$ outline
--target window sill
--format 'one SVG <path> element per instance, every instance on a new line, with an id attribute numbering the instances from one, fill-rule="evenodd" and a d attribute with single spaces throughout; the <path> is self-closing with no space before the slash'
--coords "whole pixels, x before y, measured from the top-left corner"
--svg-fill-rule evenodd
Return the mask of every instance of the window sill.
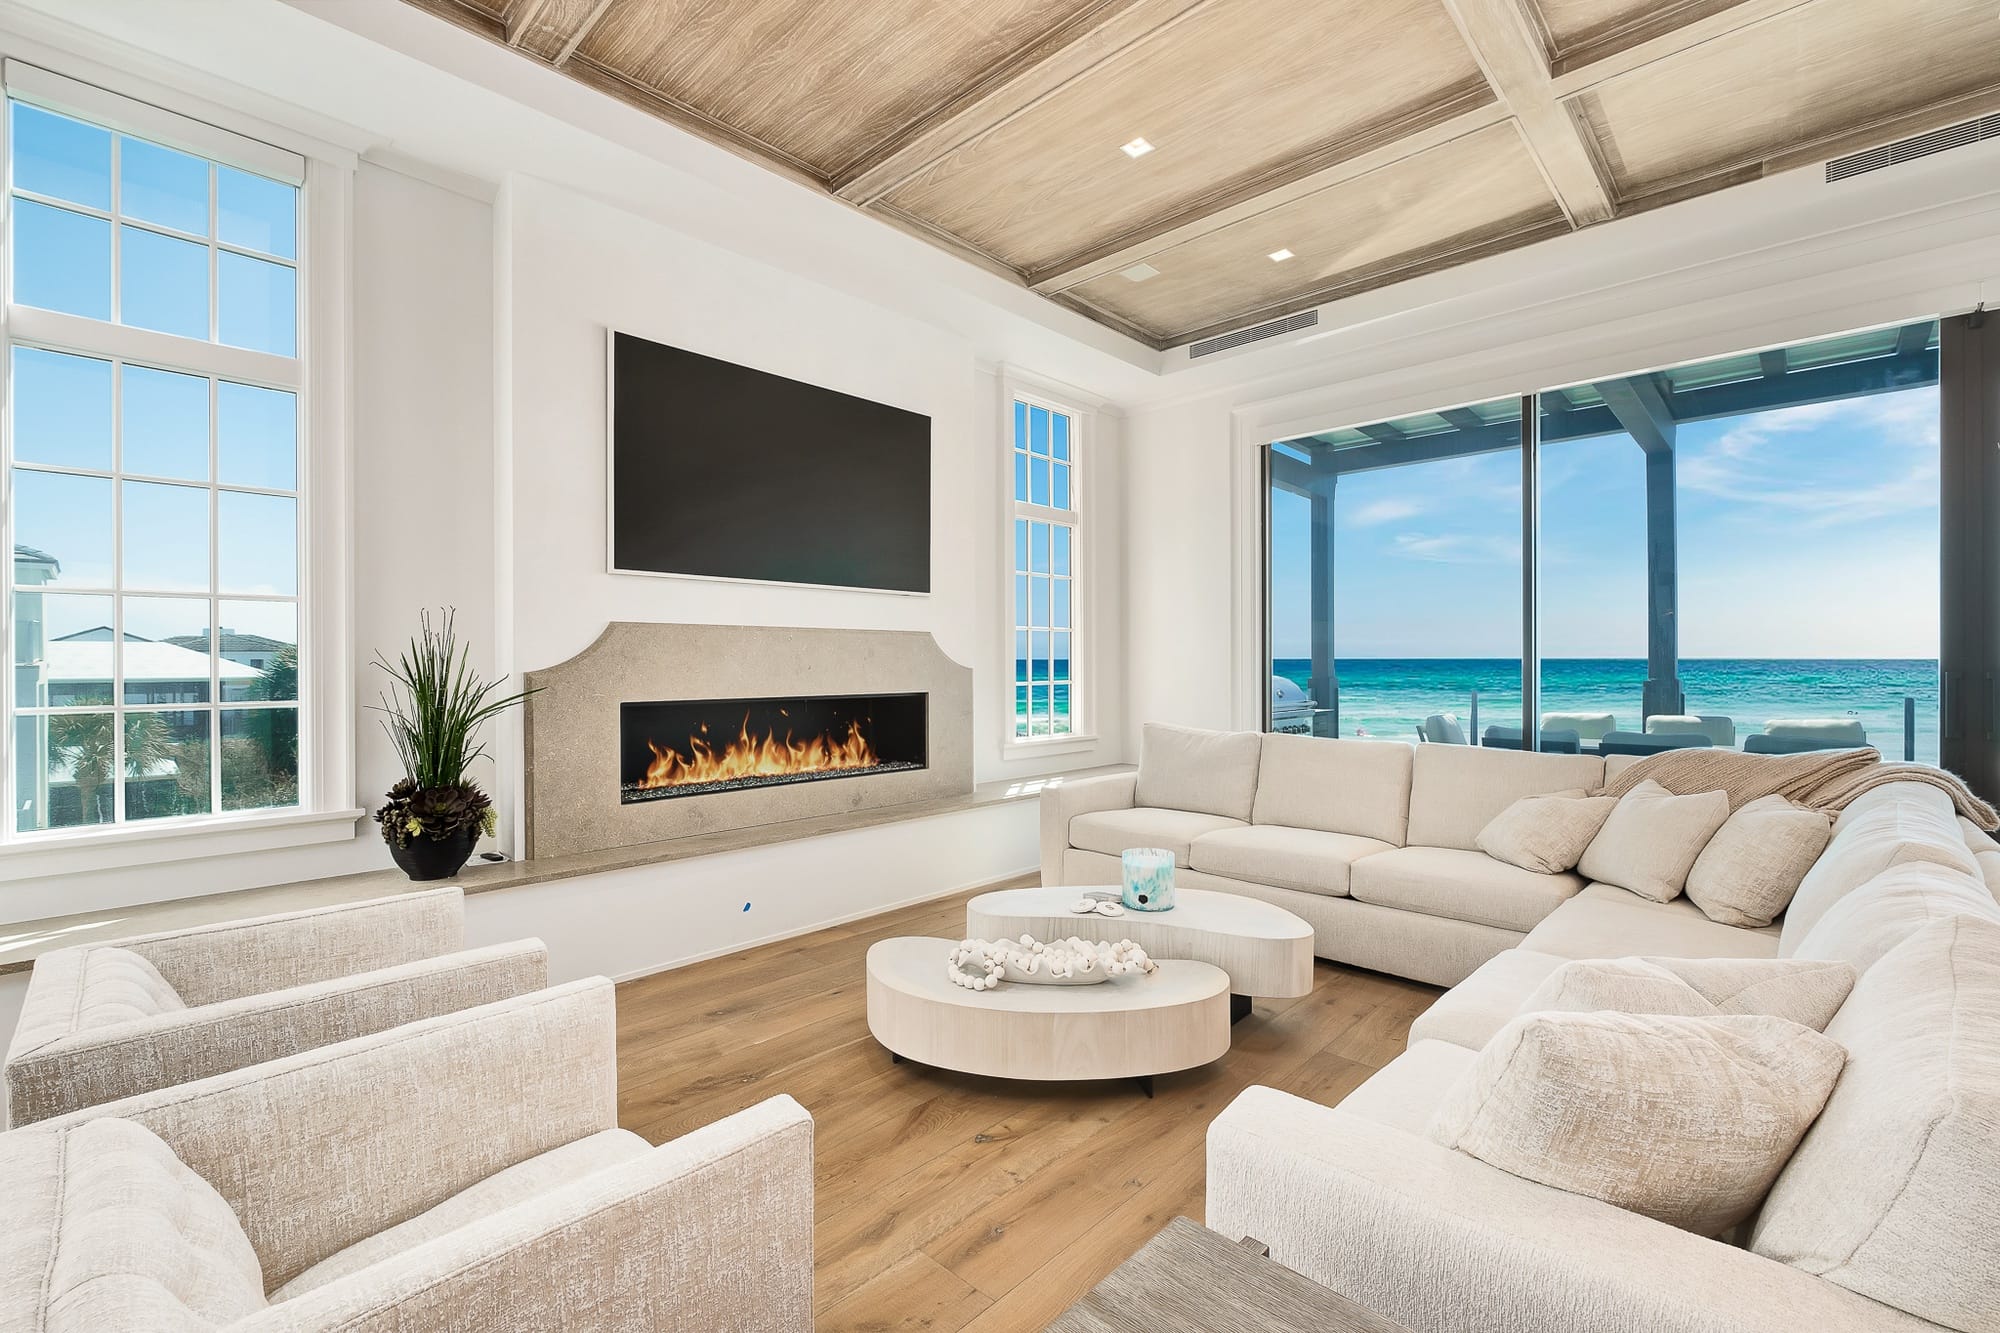
<path id="1" fill-rule="evenodd" d="M 27 840 L 0 847 L 0 884 L 65 875 L 350 840 L 366 810 L 351 809 L 331 812 L 286 811 L 224 816 L 165 826 L 130 825 L 92 833 L 30 835 Z"/>
<path id="2" fill-rule="evenodd" d="M 1002 745 L 1002 758 L 1008 760 L 1022 760 L 1044 756 L 1068 755 L 1096 748 L 1100 743 L 1100 737 L 1094 734 L 1078 734 L 1036 739 L 1004 739 Z"/>

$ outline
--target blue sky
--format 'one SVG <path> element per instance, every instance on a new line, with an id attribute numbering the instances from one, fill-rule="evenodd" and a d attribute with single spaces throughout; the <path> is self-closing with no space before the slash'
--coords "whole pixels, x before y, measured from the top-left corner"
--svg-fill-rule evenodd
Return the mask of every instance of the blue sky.
<path id="1" fill-rule="evenodd" d="M 1681 426 L 1678 440 L 1681 655 L 1685 657 L 1935 657 L 1938 647 L 1938 396 L 1935 387 Z M 1519 457 L 1510 452 L 1355 474 L 1341 480 L 1336 500 L 1337 652 L 1342 657 L 1518 657 L 1521 541 Z M 1542 456 L 1541 650 L 1545 657 L 1643 657 L 1645 653 L 1645 537 L 1643 453 L 1623 434 L 1547 445 Z M 1276 657 L 1305 657 L 1309 651 L 1306 501 L 1280 492 L 1273 513 L 1273 638 Z"/>

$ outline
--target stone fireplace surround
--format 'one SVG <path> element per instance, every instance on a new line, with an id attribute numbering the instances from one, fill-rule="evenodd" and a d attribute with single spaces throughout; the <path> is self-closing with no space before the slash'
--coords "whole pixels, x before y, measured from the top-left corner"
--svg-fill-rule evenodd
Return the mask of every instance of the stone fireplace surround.
<path id="1" fill-rule="evenodd" d="M 525 674 L 528 688 L 540 690 L 525 703 L 526 844 L 532 860 L 967 794 L 972 790 L 972 670 L 947 657 L 927 632 L 614 622 L 589 646 L 566 662 Z M 636 702 L 897 693 L 928 694 L 926 768 L 822 781 L 800 782 L 657 801 L 622 803 L 620 787 L 621 704 Z"/>

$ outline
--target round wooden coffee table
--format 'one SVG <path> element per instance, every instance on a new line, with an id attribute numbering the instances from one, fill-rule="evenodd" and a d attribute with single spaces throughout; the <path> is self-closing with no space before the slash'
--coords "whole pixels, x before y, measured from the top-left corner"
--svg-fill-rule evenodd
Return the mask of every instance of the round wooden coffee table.
<path id="1" fill-rule="evenodd" d="M 949 981 L 946 957 L 956 941 L 924 937 L 900 937 L 877 942 L 867 954 L 867 1019 L 872 1036 L 899 1060 L 997 1078 L 1051 1081 L 1137 1078 L 1150 1097 L 1153 1076 L 1201 1066 L 1219 1058 L 1229 1050 L 1229 979 L 1219 968 L 1188 960 L 1164 960 L 1152 974 L 1119 977 L 1091 985 L 1044 985 L 1010 982 L 976 993 Z"/>
<path id="2" fill-rule="evenodd" d="M 1126 911 L 1118 917 L 1071 913 L 1069 907 L 1090 892 L 1115 892 L 1115 886 L 1053 886 L 994 891 L 973 897 L 967 905 L 967 938 L 988 940 L 1015 938 L 1024 933 L 1041 940 L 1075 937 L 1113 942 L 1130 938 L 1156 959 L 1193 960 L 1221 968 L 1231 981 L 1233 1019 L 1249 1013 L 1251 997 L 1292 998 L 1312 993 L 1314 931 L 1306 921 L 1274 904 L 1232 893 L 1178 888 L 1175 908 L 1159 912 Z"/>

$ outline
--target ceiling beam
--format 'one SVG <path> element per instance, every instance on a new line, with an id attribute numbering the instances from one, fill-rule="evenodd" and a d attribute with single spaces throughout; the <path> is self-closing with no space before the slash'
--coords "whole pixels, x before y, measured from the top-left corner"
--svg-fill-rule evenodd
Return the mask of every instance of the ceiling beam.
<path id="1" fill-rule="evenodd" d="M 1505 121 L 1511 113 L 1483 88 L 1377 129 L 1362 139 L 1345 141 L 1314 150 L 1273 172 L 1189 202 L 1169 215 L 1107 243 L 1028 272 L 1027 279 L 1032 289 L 1045 295 L 1069 289 L 1286 204 L 1355 179 Z"/>
<path id="2" fill-rule="evenodd" d="M 1759 352 L 1760 371 L 1765 378 L 1778 379 L 1788 373 L 1789 368 L 1786 349 L 1780 348 Z"/>
<path id="3" fill-rule="evenodd" d="M 831 187 L 838 196 L 864 205 L 882 197 L 942 157 L 1013 119 L 1078 78 L 1187 17 L 1208 0 L 1100 0 L 1095 4 L 986 73 L 976 84 L 836 173 Z"/>
<path id="4" fill-rule="evenodd" d="M 1581 227 L 1609 220 L 1616 211 L 1611 187 L 1586 132 L 1567 107 L 1555 99 L 1548 57 L 1540 36 L 1530 25 L 1517 0 L 1444 0 L 1485 77 L 1513 115 L 1554 196 L 1573 226 Z"/>
<path id="5" fill-rule="evenodd" d="M 611 6 L 614 0 L 598 0 L 563 42 L 556 55 L 550 61 L 555 68 L 560 69 L 566 64 L 602 19 Z"/>
<path id="6" fill-rule="evenodd" d="M 1485 421 L 1469 408 L 1451 408 L 1439 411 L 1437 415 L 1460 430 L 1476 430 L 1484 427 Z"/>
<path id="7" fill-rule="evenodd" d="M 1910 357 L 1920 354 L 1928 348 L 1931 329 L 1931 325 L 1927 323 L 1914 323 L 1905 326 L 1899 331 L 1896 352 L 1899 357 Z"/>
<path id="8" fill-rule="evenodd" d="M 552 0 L 521 0 L 507 14 L 504 27 L 504 41 L 510 47 L 520 47 L 550 7 Z"/>
<path id="9" fill-rule="evenodd" d="M 1551 61 L 1552 95 L 1560 101 L 1648 65 L 1809 4 L 1815 0 L 1739 0 L 1721 9 L 1690 21 L 1675 22 L 1675 6 L 1663 5 L 1649 9 L 1639 22 L 1559 53 Z"/>

